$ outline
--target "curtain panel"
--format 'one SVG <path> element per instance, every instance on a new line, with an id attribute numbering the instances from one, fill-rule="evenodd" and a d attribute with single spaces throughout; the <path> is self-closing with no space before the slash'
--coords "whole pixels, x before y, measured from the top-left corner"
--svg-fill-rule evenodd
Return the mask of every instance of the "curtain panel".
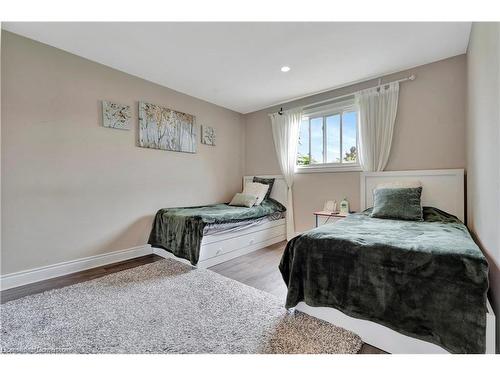
<path id="1" fill-rule="evenodd" d="M 372 88 L 361 91 L 355 94 L 355 99 L 359 109 L 359 161 L 363 171 L 383 171 L 387 164 L 389 158 L 398 103 L 399 91 L 399 82 L 394 82 L 387 85 L 383 85 L 378 88 Z"/>
<path id="2" fill-rule="evenodd" d="M 269 115 L 271 120 L 272 127 L 272 131 L 278 162 L 288 188 L 287 193 L 287 211 L 286 215 L 287 221 L 287 240 L 292 239 L 295 235 L 295 231 L 293 211 L 293 202 L 292 189 L 296 165 L 299 135 L 302 113 L 302 109 L 293 109 L 295 110 L 284 111 L 283 114 L 274 113 Z"/>

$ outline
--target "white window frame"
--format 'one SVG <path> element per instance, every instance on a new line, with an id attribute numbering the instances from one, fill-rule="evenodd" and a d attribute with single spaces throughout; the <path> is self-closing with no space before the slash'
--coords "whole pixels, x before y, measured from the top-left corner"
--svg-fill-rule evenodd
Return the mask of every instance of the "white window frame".
<path id="1" fill-rule="evenodd" d="M 327 117 L 334 115 L 340 115 L 340 134 L 341 158 L 342 156 L 342 113 L 347 112 L 354 111 L 358 112 L 357 120 L 359 123 L 359 111 L 355 104 L 353 99 L 315 108 L 304 112 L 302 120 L 307 119 L 308 121 L 313 118 L 323 117 L 323 158 L 326 158 L 326 144 L 327 140 L 324 135 L 326 131 L 326 126 L 325 122 Z M 359 152 L 358 154 L 358 160 L 354 163 L 321 163 L 306 165 L 296 165 L 296 173 L 318 173 L 341 172 L 363 171 L 359 163 Z M 359 135 L 357 130 L 357 149 L 359 151 Z M 310 130 L 309 133 L 309 152 L 311 152 L 310 147 Z"/>

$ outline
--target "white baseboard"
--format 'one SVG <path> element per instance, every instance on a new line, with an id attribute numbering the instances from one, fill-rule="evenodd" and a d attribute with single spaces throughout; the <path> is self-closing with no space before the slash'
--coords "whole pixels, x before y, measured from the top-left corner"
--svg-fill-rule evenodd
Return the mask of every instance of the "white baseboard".
<path id="1" fill-rule="evenodd" d="M 0 276 L 0 290 L 4 290 L 24 285 L 49 279 L 89 269 L 142 256 L 152 254 L 152 249 L 150 245 L 143 245 L 127 249 L 116 251 L 94 256 L 87 257 L 38 268 L 8 274 Z"/>

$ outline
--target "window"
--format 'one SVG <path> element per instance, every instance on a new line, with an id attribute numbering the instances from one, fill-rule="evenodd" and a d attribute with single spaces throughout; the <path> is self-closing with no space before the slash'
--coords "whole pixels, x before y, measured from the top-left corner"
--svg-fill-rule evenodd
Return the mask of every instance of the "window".
<path id="1" fill-rule="evenodd" d="M 299 169 L 303 170 L 330 167 L 333 169 L 347 169 L 350 167 L 359 168 L 357 153 L 358 149 L 357 123 L 358 119 L 358 113 L 351 103 L 344 105 L 332 107 L 311 113 L 307 113 L 303 118 L 300 128 L 297 162 Z"/>

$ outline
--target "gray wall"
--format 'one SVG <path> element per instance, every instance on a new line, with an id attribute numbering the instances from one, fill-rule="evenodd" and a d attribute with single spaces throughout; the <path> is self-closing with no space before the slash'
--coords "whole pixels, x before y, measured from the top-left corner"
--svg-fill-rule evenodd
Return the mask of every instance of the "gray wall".
<path id="1" fill-rule="evenodd" d="M 465 54 L 451 58 L 421 66 L 384 77 L 384 82 L 406 77 L 413 73 L 418 77 L 415 81 L 402 83 L 401 87 L 392 148 L 386 170 L 403 170 L 453 168 L 465 168 L 465 133 L 466 61 Z M 360 209 L 360 172 L 336 172 L 334 173 L 313 173 L 296 175 L 293 191 L 296 230 L 300 232 L 309 229 L 314 225 L 312 212 L 322 208 L 325 201 L 335 199 L 339 201 L 346 195 L 350 201 L 353 209 Z M 246 174 L 266 173 L 271 174 L 280 174 L 273 142 L 270 121 L 267 114 L 279 108 L 274 107 L 246 115 Z M 344 88 L 309 97 L 283 105 L 284 108 L 290 108 L 349 93 L 378 84 L 376 79 Z"/>
<path id="2" fill-rule="evenodd" d="M 474 23 L 472 29 L 467 56 L 468 96 L 466 137 L 467 141 L 467 194 L 468 226 L 488 257 L 490 268 L 490 292 L 497 318 L 497 352 L 500 352 L 500 192 L 500 65 L 500 28 L 499 23 Z"/>
<path id="3" fill-rule="evenodd" d="M 2 146 L 2 274 L 14 272 L 141 245 L 147 242 L 153 216 L 160 207 L 205 204 L 228 200 L 240 189 L 244 168 L 244 120 L 242 115 L 92 62 L 57 49 L 7 32 L 2 32 L 1 74 L 2 106 L 1 116 Z M 195 115 L 199 124 L 213 125 L 217 131 L 217 147 L 198 144 L 198 153 L 192 154 L 147 149 L 136 147 L 138 100 L 152 102 Z M 101 127 L 101 99 L 131 105 L 133 109 L 133 131 L 122 131 Z"/>

